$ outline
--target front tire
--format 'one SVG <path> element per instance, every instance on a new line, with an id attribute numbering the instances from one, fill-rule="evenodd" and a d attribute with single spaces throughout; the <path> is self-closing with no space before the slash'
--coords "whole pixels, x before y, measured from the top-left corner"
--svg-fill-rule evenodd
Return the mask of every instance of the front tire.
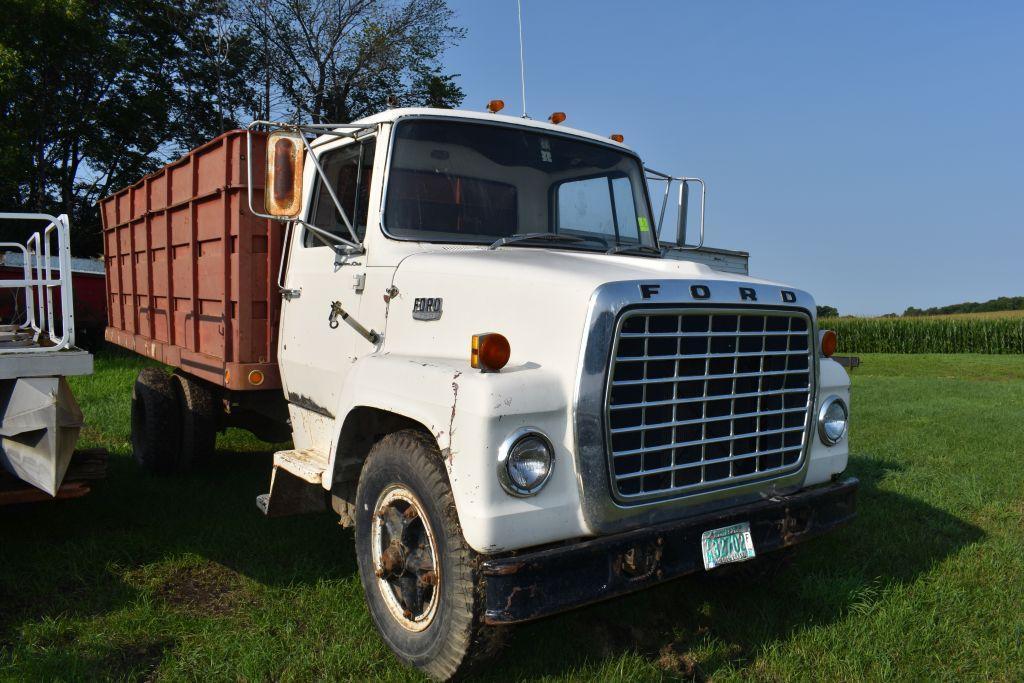
<path id="1" fill-rule="evenodd" d="M 370 615 L 384 640 L 402 662 L 418 668 L 436 681 L 461 677 L 500 647 L 504 630 L 483 624 L 483 605 L 477 586 L 479 557 L 464 541 L 440 451 L 429 436 L 417 430 L 403 430 L 385 436 L 373 446 L 361 473 L 356 496 L 356 548 L 359 571 Z"/>

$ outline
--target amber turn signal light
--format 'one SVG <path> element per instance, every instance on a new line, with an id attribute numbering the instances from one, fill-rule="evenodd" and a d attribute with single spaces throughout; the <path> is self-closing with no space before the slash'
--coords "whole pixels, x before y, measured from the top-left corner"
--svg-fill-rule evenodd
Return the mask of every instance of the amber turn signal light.
<path id="1" fill-rule="evenodd" d="M 511 352 L 509 341 L 502 335 L 497 333 L 486 333 L 472 336 L 471 351 L 471 367 L 486 372 L 496 372 L 503 368 L 509 361 Z"/>
<path id="2" fill-rule="evenodd" d="M 618 133 L 614 133 L 609 136 L 609 138 L 618 143 L 623 143 L 624 141 L 624 136 Z"/>
<path id="3" fill-rule="evenodd" d="M 257 386 L 262 385 L 265 380 L 265 376 L 263 372 L 259 370 L 254 369 L 249 372 L 247 377 L 250 384 Z"/>
<path id="4" fill-rule="evenodd" d="M 485 108 L 491 113 L 496 113 L 500 111 L 504 108 L 505 104 L 503 100 L 499 99 L 489 100 Z"/>
<path id="5" fill-rule="evenodd" d="M 555 112 L 550 115 L 548 120 L 553 124 L 558 125 L 566 120 L 566 114 L 563 112 Z"/>
<path id="6" fill-rule="evenodd" d="M 831 330 L 824 330 L 819 334 L 821 355 L 824 357 L 831 357 L 837 349 L 837 336 L 835 332 Z"/>

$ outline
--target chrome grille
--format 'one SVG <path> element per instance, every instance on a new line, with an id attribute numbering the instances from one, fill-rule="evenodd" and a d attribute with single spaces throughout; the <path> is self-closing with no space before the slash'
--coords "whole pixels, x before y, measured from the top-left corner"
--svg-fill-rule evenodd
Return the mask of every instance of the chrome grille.
<path id="1" fill-rule="evenodd" d="M 618 323 L 609 378 L 607 405 L 610 468 L 613 491 L 623 502 L 638 502 L 721 488 L 794 471 L 800 467 L 813 399 L 814 363 L 811 323 L 806 314 L 791 311 L 634 309 L 623 314 Z"/>

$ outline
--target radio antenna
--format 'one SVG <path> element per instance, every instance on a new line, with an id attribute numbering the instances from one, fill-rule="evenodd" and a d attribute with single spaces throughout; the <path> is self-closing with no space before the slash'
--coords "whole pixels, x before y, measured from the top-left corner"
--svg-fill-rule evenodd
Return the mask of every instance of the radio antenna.
<path id="1" fill-rule="evenodd" d="M 522 106 L 523 110 L 522 117 L 528 119 L 526 99 L 525 74 L 525 66 L 523 40 L 522 18 L 521 7 L 521 0 L 517 0 L 517 8 L 519 32 L 520 59 L 521 75 L 521 84 Z"/>

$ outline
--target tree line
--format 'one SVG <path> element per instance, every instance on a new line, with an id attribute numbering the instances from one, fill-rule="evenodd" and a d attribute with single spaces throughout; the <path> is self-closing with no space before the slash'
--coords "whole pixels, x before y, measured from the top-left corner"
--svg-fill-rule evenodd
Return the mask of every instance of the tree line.
<path id="1" fill-rule="evenodd" d="M 98 255 L 102 249 L 97 201 L 203 142 L 254 119 L 324 122 L 347 122 L 391 106 L 458 106 L 464 97 L 454 75 L 443 71 L 443 53 L 465 36 L 445 0 L 43 0 L 5 0 L 5 19 L 0 24 L 0 211 L 68 213 L 73 224 L 72 249 L 77 255 Z M 25 228 L 0 225 L 0 240 L 25 241 Z"/>
<path id="2" fill-rule="evenodd" d="M 909 306 L 904 312 L 902 316 L 909 317 L 964 313 L 1007 311 L 1024 310 L 1024 296 L 1008 297 L 1004 296 L 981 302 L 967 302 L 944 306 L 921 309 Z"/>

